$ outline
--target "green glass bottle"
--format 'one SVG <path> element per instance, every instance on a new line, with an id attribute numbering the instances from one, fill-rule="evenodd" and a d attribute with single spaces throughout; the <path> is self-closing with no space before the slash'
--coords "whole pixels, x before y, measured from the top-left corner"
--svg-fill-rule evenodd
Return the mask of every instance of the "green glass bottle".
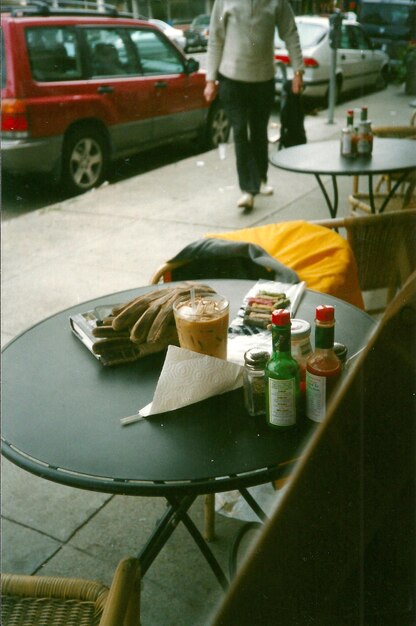
<path id="1" fill-rule="evenodd" d="M 270 426 L 283 429 L 295 426 L 299 417 L 300 395 L 300 369 L 298 364 L 291 354 L 291 328 L 290 311 L 283 309 L 273 311 L 272 318 L 272 340 L 273 350 L 271 358 L 268 362 L 265 369 L 266 387 L 266 419 Z"/>

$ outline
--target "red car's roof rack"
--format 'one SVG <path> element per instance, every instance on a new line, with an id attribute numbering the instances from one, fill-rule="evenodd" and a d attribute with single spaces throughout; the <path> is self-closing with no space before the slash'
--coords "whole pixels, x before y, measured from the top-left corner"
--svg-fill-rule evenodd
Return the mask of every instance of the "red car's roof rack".
<path id="1" fill-rule="evenodd" d="M 130 18 L 143 19 L 147 20 L 149 18 L 142 16 L 136 16 L 131 13 L 119 11 L 113 4 L 103 3 L 98 6 L 96 2 L 85 0 L 54 0 L 53 4 L 45 0 L 31 0 L 26 4 L 2 5 L 1 13 L 9 13 L 14 17 L 22 17 L 30 15 L 37 16 L 87 16 L 119 17 Z"/>

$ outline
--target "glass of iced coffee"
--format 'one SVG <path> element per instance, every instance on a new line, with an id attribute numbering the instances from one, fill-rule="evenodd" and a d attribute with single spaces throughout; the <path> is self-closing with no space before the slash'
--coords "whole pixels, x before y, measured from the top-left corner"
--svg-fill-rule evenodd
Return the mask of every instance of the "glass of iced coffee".
<path id="1" fill-rule="evenodd" d="M 225 297 L 215 293 L 199 294 L 192 298 L 177 301 L 173 306 L 180 347 L 207 355 L 223 359 L 227 359 L 227 344 L 229 317 L 229 302 Z"/>

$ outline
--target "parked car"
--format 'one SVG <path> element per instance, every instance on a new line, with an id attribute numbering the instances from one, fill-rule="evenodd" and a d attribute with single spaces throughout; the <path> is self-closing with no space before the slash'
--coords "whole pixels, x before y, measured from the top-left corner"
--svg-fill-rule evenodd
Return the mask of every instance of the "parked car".
<path id="1" fill-rule="evenodd" d="M 192 22 L 192 19 L 182 19 L 178 18 L 173 20 L 172 25 L 176 28 L 181 29 L 179 30 L 185 31 L 189 29 Z"/>
<path id="2" fill-rule="evenodd" d="M 185 33 L 187 41 L 185 50 L 188 51 L 192 49 L 206 49 L 208 44 L 209 29 L 210 21 L 210 15 L 206 14 L 202 14 L 194 18 L 189 29 Z"/>
<path id="3" fill-rule="evenodd" d="M 359 5 L 359 20 L 374 46 L 386 52 L 390 58 L 390 68 L 394 71 L 399 67 L 405 52 L 416 40 L 416 0 L 362 0 Z"/>
<path id="4" fill-rule="evenodd" d="M 360 24 L 353 17 L 342 20 L 340 46 L 337 52 L 336 84 L 338 97 L 347 92 L 365 86 L 385 87 L 388 79 L 389 56 L 382 51 L 374 49 L 373 45 Z M 305 96 L 327 98 L 331 69 L 332 50 L 329 41 L 329 21 L 328 17 L 298 16 L 296 20 L 304 61 L 305 72 L 304 76 Z M 287 78 L 292 80 L 293 72 L 289 65 L 289 58 L 285 45 L 276 32 L 275 43 L 275 60 L 287 65 Z M 283 80 L 282 72 L 277 62 L 276 79 L 276 91 L 280 93 Z"/>
<path id="5" fill-rule="evenodd" d="M 186 38 L 182 30 L 173 27 L 161 20 L 155 19 L 151 18 L 153 19 L 149 19 L 149 22 L 155 25 L 161 29 L 164 34 L 183 50 L 185 49 L 186 45 Z"/>
<path id="6" fill-rule="evenodd" d="M 53 180 L 61 180 L 72 193 L 87 191 L 103 181 L 111 161 L 164 144 L 184 139 L 199 140 L 207 147 L 215 147 L 229 136 L 229 122 L 218 100 L 208 106 L 204 98 L 205 73 L 199 70 L 199 61 L 186 57 L 157 27 L 147 21 L 117 14 L 113 6 L 103 9 L 106 13 L 52 7 L 38 0 L 32 5 L 20 6 L 2 15 L 2 45 L 1 52 L 2 76 L 1 129 L 2 167 L 5 172 L 15 174 L 39 173 Z"/>

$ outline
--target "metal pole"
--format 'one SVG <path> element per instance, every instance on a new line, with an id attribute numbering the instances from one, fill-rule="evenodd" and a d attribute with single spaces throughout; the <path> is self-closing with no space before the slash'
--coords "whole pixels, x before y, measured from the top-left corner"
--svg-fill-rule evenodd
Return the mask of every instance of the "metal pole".
<path id="1" fill-rule="evenodd" d="M 331 47 L 331 68 L 329 88 L 328 103 L 328 119 L 327 124 L 334 124 L 334 109 L 336 98 L 336 76 L 337 54 L 337 49 Z"/>

